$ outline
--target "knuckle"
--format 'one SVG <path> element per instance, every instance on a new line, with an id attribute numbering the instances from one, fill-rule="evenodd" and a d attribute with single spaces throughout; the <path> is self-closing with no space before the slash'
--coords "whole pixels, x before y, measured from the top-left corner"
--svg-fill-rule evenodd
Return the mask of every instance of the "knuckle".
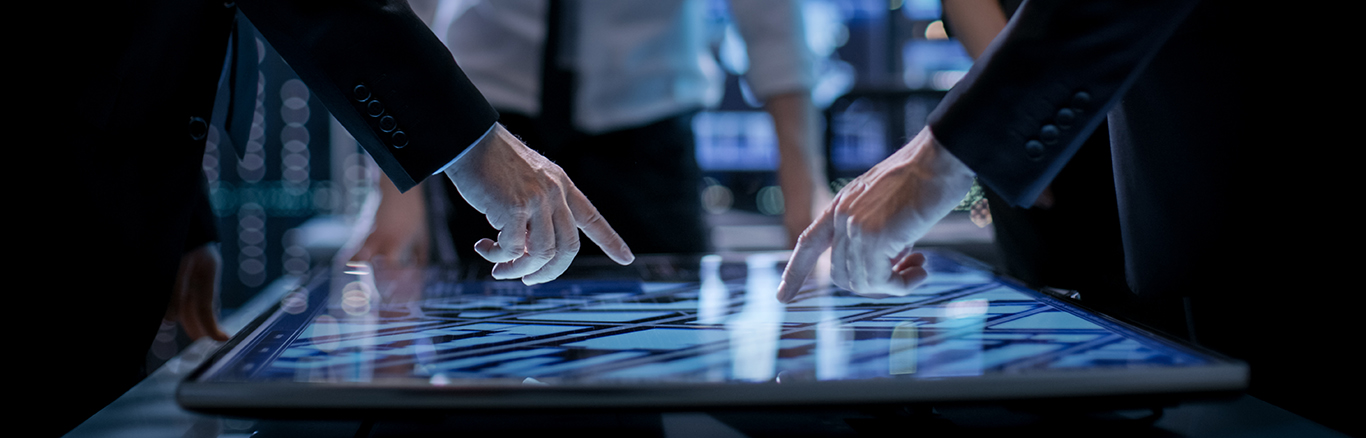
<path id="1" fill-rule="evenodd" d="M 869 219 L 861 215 L 852 215 L 848 217 L 846 226 L 850 233 L 860 233 L 875 229 L 870 227 L 872 224 Z"/>
<path id="2" fill-rule="evenodd" d="M 598 226 L 602 224 L 605 224 L 605 220 L 601 214 L 597 212 L 592 212 L 580 221 L 585 228 Z"/>
<path id="3" fill-rule="evenodd" d="M 846 216 L 852 213 L 853 209 L 853 197 L 842 197 L 835 202 L 832 207 L 836 216 Z"/>

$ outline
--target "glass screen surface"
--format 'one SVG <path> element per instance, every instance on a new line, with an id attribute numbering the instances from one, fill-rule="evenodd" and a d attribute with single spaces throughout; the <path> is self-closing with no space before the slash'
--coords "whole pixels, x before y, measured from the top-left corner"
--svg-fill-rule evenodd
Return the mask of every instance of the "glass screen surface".
<path id="1" fill-rule="evenodd" d="M 1078 311 L 942 254 L 929 252 L 929 279 L 904 297 L 864 298 L 828 285 L 828 281 L 813 277 L 795 303 L 781 304 L 774 297 L 786 257 L 782 253 L 699 257 L 638 269 L 667 275 L 589 274 L 529 287 L 515 281 L 470 280 L 441 270 L 376 272 L 360 265 L 287 295 L 274 315 L 199 380 L 210 382 L 388 382 L 439 385 L 546 383 L 567 384 L 738 382 L 868 379 L 923 379 L 1092 368 L 1138 368 L 1199 366 L 1212 360 Z M 673 277 L 668 281 L 652 281 L 650 277 Z"/>

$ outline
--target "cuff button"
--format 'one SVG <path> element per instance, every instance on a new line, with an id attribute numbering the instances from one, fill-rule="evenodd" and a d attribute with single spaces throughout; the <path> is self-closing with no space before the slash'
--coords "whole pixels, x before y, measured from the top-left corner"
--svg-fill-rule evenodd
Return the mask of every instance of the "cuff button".
<path id="1" fill-rule="evenodd" d="M 399 149 L 403 148 L 408 145 L 409 140 L 407 135 L 402 131 L 395 131 L 391 137 L 392 144 L 394 148 Z"/>
<path id="2" fill-rule="evenodd" d="M 1071 105 L 1070 106 L 1074 109 L 1080 110 L 1084 109 L 1088 106 L 1091 101 L 1091 97 L 1088 92 L 1080 91 L 1075 93 L 1071 101 Z"/>
<path id="3" fill-rule="evenodd" d="M 1060 130 L 1054 125 L 1049 124 L 1042 127 L 1040 131 L 1039 138 L 1045 143 L 1050 145 L 1056 143 L 1060 136 Z"/>
<path id="4" fill-rule="evenodd" d="M 208 132 L 208 124 L 203 118 L 197 117 L 190 117 L 189 128 L 190 139 L 196 141 L 205 139 Z"/>
<path id="5" fill-rule="evenodd" d="M 1044 154 L 1044 144 L 1037 140 L 1030 140 L 1025 145 L 1025 152 L 1027 157 L 1034 161 L 1037 161 L 1043 158 Z"/>
<path id="6" fill-rule="evenodd" d="M 1055 117 L 1055 123 L 1060 127 L 1065 129 L 1070 127 L 1076 121 L 1076 113 L 1070 109 L 1065 108 L 1058 111 Z"/>

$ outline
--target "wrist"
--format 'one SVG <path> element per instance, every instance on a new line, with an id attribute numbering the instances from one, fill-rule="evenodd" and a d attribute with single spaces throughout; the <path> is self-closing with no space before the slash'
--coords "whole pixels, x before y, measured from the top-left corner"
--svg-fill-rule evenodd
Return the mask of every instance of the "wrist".
<path id="1" fill-rule="evenodd" d="M 925 155 L 925 159 L 918 161 L 926 164 L 929 170 L 935 175 L 951 180 L 966 180 L 970 183 L 975 177 L 975 172 L 960 160 L 938 141 L 930 129 L 926 126 L 917 137 L 923 142 L 922 151 Z"/>
<path id="2" fill-rule="evenodd" d="M 487 144 L 497 137 L 499 131 L 506 132 L 500 123 L 495 122 L 483 135 L 448 163 L 433 174 L 445 173 L 450 178 L 454 178 L 456 173 L 460 172 L 461 164 L 476 160 L 467 159 L 467 157 L 488 148 Z"/>

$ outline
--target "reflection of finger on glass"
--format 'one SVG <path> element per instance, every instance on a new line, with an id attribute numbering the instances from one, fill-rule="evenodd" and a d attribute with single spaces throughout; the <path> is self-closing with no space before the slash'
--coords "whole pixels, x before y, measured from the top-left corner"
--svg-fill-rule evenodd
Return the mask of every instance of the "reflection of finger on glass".
<path id="1" fill-rule="evenodd" d="M 988 300 L 982 299 L 974 299 L 970 300 L 955 301 L 948 304 L 945 308 L 945 316 L 949 318 L 957 318 L 978 317 L 986 315 L 989 305 Z"/>
<path id="2" fill-rule="evenodd" d="M 917 266 L 894 272 L 893 277 L 893 282 L 897 287 L 901 289 L 902 293 L 897 295 L 904 295 L 925 281 L 928 277 L 928 272 L 923 268 Z"/>
<path id="3" fill-rule="evenodd" d="M 350 275 L 370 275 L 373 271 L 370 263 L 363 261 L 352 261 L 346 263 L 346 269 L 343 273 Z"/>
<path id="4" fill-rule="evenodd" d="M 914 267 L 921 267 L 924 265 L 926 258 L 922 253 L 912 253 L 908 255 L 900 258 L 895 264 L 893 270 L 897 272 L 905 271 Z"/>
<path id="5" fill-rule="evenodd" d="M 895 375 L 914 374 L 917 370 L 917 353 L 919 341 L 919 331 L 915 321 L 900 322 L 894 329 L 890 341 L 888 360 L 890 374 Z"/>

